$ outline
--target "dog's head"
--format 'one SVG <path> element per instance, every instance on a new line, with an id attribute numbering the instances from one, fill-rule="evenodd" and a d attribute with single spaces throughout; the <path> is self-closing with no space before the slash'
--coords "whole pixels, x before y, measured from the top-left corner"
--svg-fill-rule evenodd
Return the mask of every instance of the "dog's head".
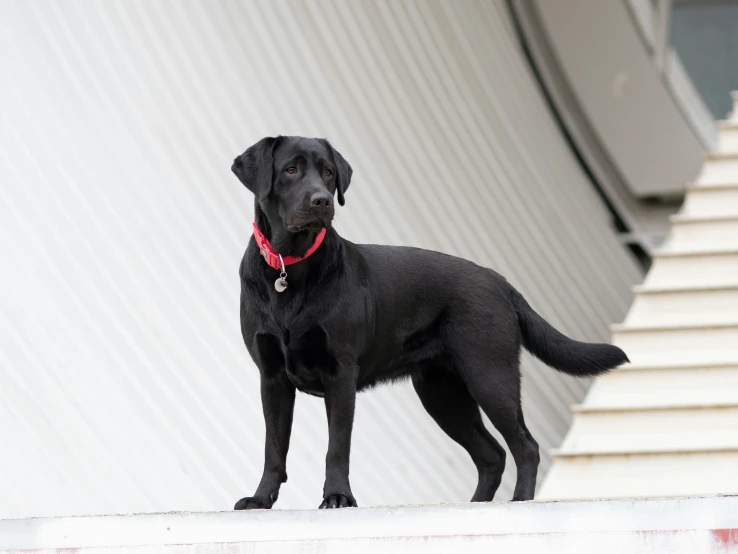
<path id="1" fill-rule="evenodd" d="M 327 140 L 301 137 L 278 136 L 264 138 L 249 148 L 234 160 L 232 170 L 239 179 L 255 196 L 260 207 L 270 218 L 279 217 L 283 226 L 292 233 L 308 230 L 316 231 L 330 226 L 334 215 L 334 194 L 340 205 L 344 205 L 344 195 L 350 184 L 352 173 L 351 166 L 330 144 Z"/>

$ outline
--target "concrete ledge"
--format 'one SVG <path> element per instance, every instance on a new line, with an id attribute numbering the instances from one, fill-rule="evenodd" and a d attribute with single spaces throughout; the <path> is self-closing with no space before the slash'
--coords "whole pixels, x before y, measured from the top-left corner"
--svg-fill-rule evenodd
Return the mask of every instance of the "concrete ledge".
<path id="1" fill-rule="evenodd" d="M 328 511 L 272 511 L 146 514 L 0 520 L 0 551 L 49 552 L 72 549 L 78 552 L 139 552 L 318 553 L 364 553 L 462 552 L 469 554 L 501 548 L 498 552 L 592 553 L 594 546 L 598 554 L 654 552 L 685 553 L 717 553 L 738 552 L 738 496 L 632 500 L 468 504 L 386 508 L 365 508 Z"/>

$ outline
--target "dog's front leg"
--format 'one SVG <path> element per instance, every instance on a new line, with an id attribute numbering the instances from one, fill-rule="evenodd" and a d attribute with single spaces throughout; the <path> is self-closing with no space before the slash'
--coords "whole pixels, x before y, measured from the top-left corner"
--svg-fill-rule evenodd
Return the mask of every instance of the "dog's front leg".
<path id="1" fill-rule="evenodd" d="M 289 446 L 295 399 L 295 387 L 284 378 L 265 379 L 262 375 L 261 382 L 261 396 L 266 427 L 265 442 L 265 458 L 263 474 L 257 489 L 253 496 L 244 498 L 238 501 L 235 506 L 235 510 L 254 509 L 270 509 L 277 499 L 281 484 L 287 480 L 286 461 Z"/>
<path id="2" fill-rule="evenodd" d="M 356 395 L 356 375 L 339 375 L 325 386 L 325 400 L 329 431 L 329 441 L 326 459 L 326 476 L 323 493 L 323 501 L 320 506 L 321 509 L 330 508 L 357 507 L 357 503 L 352 494 L 349 481 L 349 469 L 350 447 L 354 415 Z"/>

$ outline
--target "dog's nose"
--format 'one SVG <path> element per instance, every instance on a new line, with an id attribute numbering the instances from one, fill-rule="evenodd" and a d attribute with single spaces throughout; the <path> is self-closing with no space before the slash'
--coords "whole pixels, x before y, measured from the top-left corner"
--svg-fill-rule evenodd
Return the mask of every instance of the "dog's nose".
<path id="1" fill-rule="evenodd" d="M 331 207 L 333 200 L 332 196 L 328 192 L 324 191 L 313 193 L 310 198 L 311 203 L 314 207 L 321 208 L 326 208 Z"/>

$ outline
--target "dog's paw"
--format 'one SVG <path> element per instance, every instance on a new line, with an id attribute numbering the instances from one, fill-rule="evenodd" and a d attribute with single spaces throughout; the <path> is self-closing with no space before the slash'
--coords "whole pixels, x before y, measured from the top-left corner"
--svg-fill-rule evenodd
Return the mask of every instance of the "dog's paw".
<path id="1" fill-rule="evenodd" d="M 235 504 L 234 509 L 238 510 L 271 509 L 273 504 L 273 500 L 259 497 L 246 497 L 241 499 Z"/>
<path id="2" fill-rule="evenodd" d="M 340 494 L 327 494 L 318 509 L 329 509 L 351 507 L 357 507 L 357 503 L 354 497 L 349 493 L 348 495 Z"/>

